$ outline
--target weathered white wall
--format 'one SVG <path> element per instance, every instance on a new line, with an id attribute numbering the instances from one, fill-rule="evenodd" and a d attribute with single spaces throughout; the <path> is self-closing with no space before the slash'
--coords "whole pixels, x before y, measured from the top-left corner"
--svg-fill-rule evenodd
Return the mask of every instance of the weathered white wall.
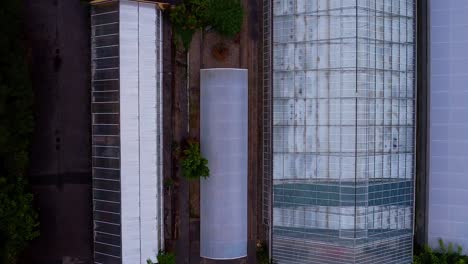
<path id="1" fill-rule="evenodd" d="M 447 242 L 452 242 L 461 244 L 468 254 L 468 175 L 468 49 L 468 2 L 461 0 L 431 0 L 430 5 L 430 31 L 431 41 L 430 45 L 431 81 L 430 142 L 429 212 L 429 232 L 428 237 L 431 245 L 437 246 L 437 239 L 442 238 Z"/>
<path id="2" fill-rule="evenodd" d="M 160 87 L 157 85 L 158 81 L 160 68 L 159 53 L 159 36 L 158 19 L 160 19 L 159 12 L 154 4 L 146 3 L 139 3 L 138 10 L 138 27 L 139 89 L 140 136 L 139 140 L 140 148 L 140 231 L 141 259 L 140 263 L 146 263 L 147 257 L 154 260 L 160 246 L 160 226 L 159 222 L 160 214 L 160 200 L 162 197 L 160 186 L 162 177 L 159 161 L 160 157 L 159 144 L 158 140 L 161 135 L 161 128 L 159 123 L 160 117 L 158 117 L 160 104 L 160 100 L 158 100 Z"/>
<path id="3" fill-rule="evenodd" d="M 161 133 L 160 112 L 160 85 L 159 77 L 160 65 L 160 30 L 159 26 L 160 13 L 155 4 L 121 1 L 120 6 L 120 67 L 121 149 L 121 155 L 122 247 L 122 260 L 124 264 L 145 263 L 148 258 L 155 259 L 161 246 L 161 201 L 162 197 L 161 188 L 160 139 Z"/>
<path id="4" fill-rule="evenodd" d="M 139 92 L 138 79 L 139 75 L 138 68 L 138 4 L 133 2 L 122 2 L 119 9 L 120 21 L 120 99 L 121 151 L 121 213 L 122 263 L 140 263 L 140 257 L 140 199 L 139 195 L 140 191 L 140 176 L 139 172 L 140 166 L 139 151 Z"/>

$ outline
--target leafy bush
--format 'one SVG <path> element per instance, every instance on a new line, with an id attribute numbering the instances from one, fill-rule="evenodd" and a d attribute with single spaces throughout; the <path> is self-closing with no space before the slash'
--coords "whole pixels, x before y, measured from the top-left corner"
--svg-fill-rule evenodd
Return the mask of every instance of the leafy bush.
<path id="1" fill-rule="evenodd" d="M 241 31 L 242 24 L 243 20 L 243 8 L 240 0 L 209 0 L 209 7 L 206 12 L 208 21 L 215 31 L 222 35 L 229 37 L 233 37 L 234 36 Z"/>
<path id="2" fill-rule="evenodd" d="M 463 250 L 461 246 L 457 246 L 456 250 L 454 250 L 454 246 L 451 242 L 446 246 L 442 239 L 439 239 L 439 249 L 435 250 L 431 249 L 429 246 L 425 245 L 422 251 L 414 256 L 414 264 L 468 264 L 468 257 L 461 254 Z"/>
<path id="3" fill-rule="evenodd" d="M 183 150 L 183 157 L 181 162 L 182 168 L 182 173 L 185 178 L 190 179 L 197 179 L 202 177 L 205 178 L 209 177 L 210 172 L 208 166 L 208 160 L 204 158 L 201 154 L 200 147 L 199 143 L 195 142 L 189 142 L 187 148 Z"/>
<path id="4" fill-rule="evenodd" d="M 275 261 L 269 257 L 268 247 L 267 247 L 266 243 L 257 242 L 257 248 L 256 255 L 257 263 L 260 264 L 276 264 L 276 261 Z"/>
<path id="5" fill-rule="evenodd" d="M 160 251 L 157 257 L 158 263 L 161 264 L 175 264 L 175 255 L 172 253 L 168 253 L 161 251 Z"/>
<path id="6" fill-rule="evenodd" d="M 177 41 L 181 40 L 183 47 L 188 51 L 192 38 L 196 31 L 197 31 L 203 27 L 202 22 L 202 18 L 195 11 L 198 7 L 198 3 L 205 1 L 186 0 L 181 4 L 176 6 L 171 10 L 170 17 L 173 26 Z"/>
<path id="7" fill-rule="evenodd" d="M 33 196 L 25 191 L 24 188 L 25 184 L 23 178 L 19 177 L 16 182 L 10 183 L 9 184 L 7 178 L 0 178 L 0 244 L 1 248 L 0 257 L 0 263 L 16 263 L 16 256 L 26 247 L 27 242 L 38 236 L 39 232 L 37 230 L 37 217 L 31 207 Z"/>
<path id="8" fill-rule="evenodd" d="M 159 251 L 157 258 L 158 264 L 175 264 L 175 255 L 172 253 L 168 253 L 163 251 Z M 147 264 L 155 264 L 149 258 L 147 261 Z"/>
<path id="9" fill-rule="evenodd" d="M 32 195 L 26 191 L 25 175 L 27 170 L 30 140 L 33 129 L 33 120 L 32 107 L 33 97 L 26 60 L 21 37 L 21 19 L 20 15 L 22 1 L 18 0 L 4 1 L 0 7 L 0 17 L 3 21 L 0 25 L 2 37 L 0 39 L 0 157 L 0 263 L 15 263 L 17 255 L 27 246 L 28 241 L 38 236 L 37 225 L 37 216 L 32 207 Z"/>
<path id="10" fill-rule="evenodd" d="M 182 3 L 176 6 L 171 9 L 170 17 L 174 30 L 176 36 L 176 40 L 182 42 L 184 49 L 188 50 L 193 36 L 197 31 L 211 28 L 224 36 L 231 37 L 237 34 L 241 29 L 243 18 L 243 8 L 240 0 L 184 0 Z"/>

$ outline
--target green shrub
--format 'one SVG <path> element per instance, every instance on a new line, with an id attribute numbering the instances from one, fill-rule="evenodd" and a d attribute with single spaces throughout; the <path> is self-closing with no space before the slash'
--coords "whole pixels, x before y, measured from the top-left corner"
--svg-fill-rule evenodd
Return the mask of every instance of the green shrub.
<path id="1" fill-rule="evenodd" d="M 0 39 L 0 149 L 0 263 L 15 263 L 17 255 L 26 247 L 28 242 L 38 236 L 37 225 L 37 216 L 32 207 L 32 195 L 27 192 L 25 176 L 27 171 L 30 140 L 33 129 L 33 117 L 32 110 L 33 94 L 29 79 L 29 75 L 24 48 L 21 36 L 22 27 L 21 20 L 21 9 L 22 1 L 18 0 L 4 1 L 0 7 L 0 17 L 3 21 L 0 25 L 2 37 Z"/>
<path id="2" fill-rule="evenodd" d="M 461 254 L 463 250 L 461 246 L 457 246 L 455 251 L 453 243 L 450 243 L 446 246 L 442 239 L 439 239 L 439 249 L 433 250 L 429 246 L 425 245 L 421 252 L 417 253 L 414 257 L 414 264 L 468 264 L 468 257 Z"/>
<path id="3" fill-rule="evenodd" d="M 175 264 L 175 255 L 172 253 L 168 253 L 161 251 L 160 251 L 157 257 L 158 263 L 161 264 Z"/>
<path id="4" fill-rule="evenodd" d="M 195 142 L 189 142 L 187 148 L 183 150 L 183 157 L 181 162 L 182 168 L 182 173 L 185 178 L 190 179 L 198 179 L 202 177 L 205 178 L 209 177 L 210 172 L 208 166 L 208 160 L 204 158 L 201 154 L 200 147 L 199 143 Z"/>
<path id="5" fill-rule="evenodd" d="M 168 253 L 163 251 L 159 251 L 157 258 L 158 264 L 175 264 L 175 255 L 172 253 Z M 147 261 L 147 264 L 155 264 L 149 258 Z"/>
<path id="6" fill-rule="evenodd" d="M 179 41 L 181 42 L 185 50 L 188 50 L 193 36 L 195 32 L 202 28 L 202 22 L 201 18 L 194 13 L 192 9 L 195 9 L 192 4 L 193 1 L 186 0 L 181 4 L 176 6 L 171 10 L 170 17 L 173 26 L 176 42 Z"/>
<path id="7" fill-rule="evenodd" d="M 39 232 L 37 230 L 37 217 L 31 206 L 33 196 L 25 191 L 24 188 L 25 184 L 23 178 L 19 177 L 16 182 L 10 183 L 9 184 L 7 178 L 0 178 L 0 244 L 1 248 L 0 257 L 0 263 L 16 263 L 16 256 L 26 247 L 27 242 L 38 236 Z"/>
<path id="8" fill-rule="evenodd" d="M 258 242 L 257 245 L 256 257 L 257 261 L 258 264 L 277 264 L 275 263 L 277 262 L 272 259 L 270 259 L 267 245 L 264 243 Z"/>
<path id="9" fill-rule="evenodd" d="M 176 41 L 181 42 L 185 50 L 188 50 L 193 36 L 197 30 L 212 29 L 222 35 L 229 37 L 235 36 L 241 30 L 243 18 L 243 8 L 240 0 L 184 0 L 182 3 L 172 8 L 170 14 L 170 19 L 173 26 Z"/>
<path id="10" fill-rule="evenodd" d="M 209 25 L 213 27 L 214 31 L 218 32 L 220 34 L 228 37 L 232 37 L 241 31 L 243 20 L 243 8 L 240 0 L 209 0 L 209 7 L 207 10 L 207 18 Z"/>

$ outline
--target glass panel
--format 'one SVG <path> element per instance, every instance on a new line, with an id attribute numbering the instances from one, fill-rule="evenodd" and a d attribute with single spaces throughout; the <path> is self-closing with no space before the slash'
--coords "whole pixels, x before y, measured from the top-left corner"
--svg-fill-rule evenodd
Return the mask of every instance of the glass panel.
<path id="1" fill-rule="evenodd" d="M 119 115 L 120 111 L 119 98 L 119 2 L 92 5 L 91 12 L 91 50 L 92 84 L 91 96 L 92 130 L 93 201 L 94 249 L 95 260 L 100 263 L 121 263 L 121 220 L 120 209 L 121 205 L 120 180 L 120 142 Z"/>
<path id="2" fill-rule="evenodd" d="M 274 0 L 272 11 L 272 86 L 271 112 L 273 200 L 272 231 L 273 258 L 279 263 L 372 263 L 376 262 L 401 264 L 412 262 L 412 239 L 414 167 L 414 37 L 414 0 L 331 0 L 325 1 L 298 0 L 286 1 Z"/>

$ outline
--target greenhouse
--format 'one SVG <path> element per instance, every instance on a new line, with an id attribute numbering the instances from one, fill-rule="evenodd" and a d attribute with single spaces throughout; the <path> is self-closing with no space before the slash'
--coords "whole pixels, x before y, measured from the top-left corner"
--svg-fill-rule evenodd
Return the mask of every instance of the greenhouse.
<path id="1" fill-rule="evenodd" d="M 272 159 L 269 165 L 273 184 L 265 190 L 270 193 L 272 207 L 266 206 L 266 222 L 270 223 L 272 257 L 280 263 L 373 263 L 377 261 L 384 263 L 410 263 L 412 258 L 414 166 L 415 70 L 414 1 L 349 1 L 345 0 L 315 1 L 298 0 L 294 1 L 273 1 L 271 6 L 266 5 L 266 12 L 272 12 L 266 23 L 273 28 L 265 37 L 272 43 L 267 48 L 271 55 L 270 83 L 265 86 L 271 93 L 269 105 L 272 118 L 266 130 L 271 133 Z"/>

